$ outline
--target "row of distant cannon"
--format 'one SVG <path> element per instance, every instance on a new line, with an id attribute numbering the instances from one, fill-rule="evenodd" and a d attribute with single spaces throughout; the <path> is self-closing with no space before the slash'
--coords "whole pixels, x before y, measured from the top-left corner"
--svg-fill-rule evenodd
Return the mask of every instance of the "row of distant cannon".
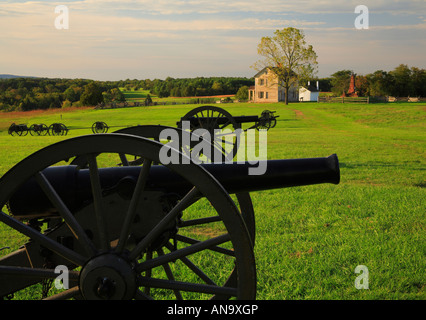
<path id="1" fill-rule="evenodd" d="M 224 110 L 223 109 L 211 106 L 204 106 L 192 110 L 185 115 L 181 120 L 190 121 L 192 127 L 203 122 L 203 126 L 207 128 L 213 129 L 217 127 L 222 129 L 227 126 L 233 126 L 234 129 L 240 127 L 242 123 L 247 123 L 252 122 L 255 124 L 248 129 L 253 128 L 267 130 L 276 126 L 276 120 L 279 116 L 274 115 L 275 111 L 264 110 L 260 116 L 240 116 L 234 117 Z M 54 123 L 49 126 L 45 124 L 33 124 L 29 127 L 25 124 L 18 124 L 12 123 L 8 130 L 9 135 L 16 136 L 25 136 L 29 134 L 33 136 L 44 136 L 48 135 L 53 136 L 67 136 L 69 129 L 64 123 Z M 107 133 L 110 127 L 105 122 L 97 121 L 91 127 L 92 132 L 96 134 Z M 88 128 L 72 128 L 75 129 L 90 129 Z M 217 116 L 213 116 L 215 112 Z"/>
<path id="2" fill-rule="evenodd" d="M 25 124 L 18 124 L 12 123 L 8 130 L 9 135 L 16 136 L 25 136 L 29 134 L 33 136 L 44 136 L 48 135 L 55 136 L 64 136 L 68 134 L 69 128 L 62 123 L 54 123 L 49 126 L 45 124 L 33 124 L 29 127 Z M 99 121 L 94 123 L 91 128 L 93 133 L 106 133 L 109 129 L 108 125 L 104 122 Z"/>

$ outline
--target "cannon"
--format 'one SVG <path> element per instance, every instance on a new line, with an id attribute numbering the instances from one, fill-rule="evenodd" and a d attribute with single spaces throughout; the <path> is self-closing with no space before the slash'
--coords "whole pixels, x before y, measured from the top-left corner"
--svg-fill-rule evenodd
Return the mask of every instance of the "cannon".
<path id="1" fill-rule="evenodd" d="M 190 111 L 181 118 L 179 122 L 177 122 L 178 127 L 182 127 L 182 121 L 190 121 L 191 131 L 200 128 L 204 128 L 212 130 L 215 129 L 219 129 L 230 128 L 234 130 L 242 127 L 242 124 L 254 122 L 254 124 L 247 129 L 264 129 L 268 130 L 276 126 L 276 120 L 279 116 L 275 115 L 276 111 L 264 110 L 261 114 L 261 116 L 233 116 L 227 111 L 221 108 L 214 106 L 201 106 Z"/>
<path id="2" fill-rule="evenodd" d="M 279 116 L 274 115 L 274 111 L 264 110 L 260 116 L 233 116 L 227 111 L 221 108 L 214 106 L 202 106 L 193 109 L 183 116 L 177 123 L 178 128 L 182 128 L 186 121 L 189 125 L 189 128 L 192 132 L 198 129 L 206 129 L 214 139 L 212 144 L 222 148 L 223 158 L 231 161 L 236 154 L 239 148 L 239 134 L 250 129 L 264 130 L 268 130 L 276 125 L 276 120 Z M 251 126 L 243 129 L 242 125 L 246 123 L 255 123 Z M 214 134 L 215 130 L 222 130 L 222 133 L 218 134 Z M 232 145 L 232 148 L 227 148 L 226 144 Z M 228 135 L 228 139 L 224 137 Z"/>
<path id="3" fill-rule="evenodd" d="M 39 283 L 45 284 L 58 277 L 54 266 L 65 266 L 69 272 L 69 288 L 51 294 L 45 299 L 230 299 L 254 299 L 256 295 L 256 272 L 254 254 L 254 222 L 231 195 L 270 189 L 322 183 L 339 183 L 340 176 L 337 155 L 321 158 L 285 160 L 268 160 L 266 174 L 259 176 L 248 176 L 249 163 L 211 163 L 197 164 L 180 150 L 142 136 L 120 133 L 112 133 L 76 137 L 59 142 L 38 151 L 18 163 L 0 179 L 0 221 L 29 239 L 24 245 L 0 258 L 0 297 L 10 298 L 25 289 Z M 160 154 L 164 149 L 182 159 L 182 164 L 163 163 Z M 131 166 L 122 163 L 131 155 L 143 159 L 142 164 Z"/>
<path id="4" fill-rule="evenodd" d="M 42 123 L 43 124 L 32 124 L 29 129 L 31 135 L 34 136 L 44 136 L 48 134 L 48 129 L 47 125 Z"/>
<path id="5" fill-rule="evenodd" d="M 276 126 L 277 122 L 276 118 L 280 117 L 279 116 L 275 116 L 276 111 L 264 110 L 261 114 L 261 115 L 257 122 L 256 123 L 256 128 L 259 129 L 270 130 L 268 129 L 273 128 Z"/>
<path id="6" fill-rule="evenodd" d="M 52 136 L 66 136 L 68 133 L 69 129 L 64 124 L 60 123 L 54 123 L 50 125 L 48 129 L 48 134 Z"/>
<path id="7" fill-rule="evenodd" d="M 107 133 L 109 128 L 107 124 L 106 123 L 101 121 L 98 121 L 94 123 L 93 124 L 91 128 L 92 128 L 92 132 L 96 134 L 103 133 Z"/>
<path id="8" fill-rule="evenodd" d="M 9 128 L 8 130 L 8 134 L 14 136 L 26 136 L 28 133 L 28 128 L 26 124 L 18 124 L 12 123 Z"/>

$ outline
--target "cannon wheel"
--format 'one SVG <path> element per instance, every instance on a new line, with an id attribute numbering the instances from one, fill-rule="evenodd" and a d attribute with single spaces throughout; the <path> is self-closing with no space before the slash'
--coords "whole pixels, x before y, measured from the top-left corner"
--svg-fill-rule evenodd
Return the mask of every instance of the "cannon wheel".
<path id="1" fill-rule="evenodd" d="M 17 135 L 16 128 L 16 124 L 14 123 L 12 123 L 9 128 L 8 130 L 8 134 L 13 136 Z"/>
<path id="2" fill-rule="evenodd" d="M 39 136 L 43 136 L 47 135 L 48 131 L 49 128 L 44 124 L 32 124 L 29 129 L 31 135 L 33 136 L 35 135 Z"/>
<path id="3" fill-rule="evenodd" d="M 19 129 L 21 130 L 18 131 L 18 135 L 21 136 L 26 136 L 28 135 L 28 131 L 29 131 L 27 127 L 26 126 Z"/>
<path id="4" fill-rule="evenodd" d="M 34 124 L 32 124 L 29 129 L 31 137 L 32 136 L 37 135 L 41 135 L 40 134 L 38 131 L 38 125 Z"/>
<path id="5" fill-rule="evenodd" d="M 62 128 L 61 124 L 57 123 L 54 123 L 50 125 L 48 129 L 48 134 L 52 136 L 56 136 L 63 135 L 62 132 Z"/>
<path id="6" fill-rule="evenodd" d="M 17 127 L 18 129 L 17 134 L 20 136 L 26 136 L 28 133 L 28 127 L 25 125 L 18 125 Z"/>
<path id="7" fill-rule="evenodd" d="M 114 132 L 117 133 L 128 134 L 153 139 L 156 141 L 160 142 L 160 135 L 163 130 L 170 129 L 178 133 L 180 142 L 184 141 L 182 138 L 183 132 L 181 129 L 159 125 L 141 125 L 120 129 Z M 241 215 L 247 227 L 253 246 L 255 243 L 255 216 L 252 201 L 249 192 L 242 192 L 235 195 L 237 199 Z M 143 159 L 135 157 L 135 160 L 128 159 L 128 155 L 120 154 L 121 166 L 141 165 L 143 163 Z M 69 165 L 77 165 L 82 168 L 88 167 L 87 161 L 85 157 L 76 157 Z M 227 285 L 235 284 L 236 280 L 237 274 L 234 270 L 228 280 Z M 188 154 L 190 150 L 184 148 L 184 146 L 180 145 L 183 153 Z M 228 298 L 228 296 L 222 296 L 219 298 L 223 299 Z"/>
<path id="8" fill-rule="evenodd" d="M 96 134 L 103 133 L 107 133 L 109 128 L 107 124 L 104 122 L 99 121 L 94 123 L 93 122 L 92 128 L 92 132 Z"/>
<path id="9" fill-rule="evenodd" d="M 277 123 L 276 116 L 274 116 L 274 114 L 275 112 L 268 110 L 264 110 L 261 115 L 262 117 L 266 117 L 266 118 L 270 119 L 270 128 L 274 128 L 275 127 Z"/>
<path id="10" fill-rule="evenodd" d="M 270 119 L 266 119 L 261 117 L 256 125 L 256 129 L 259 130 L 269 130 L 271 127 L 271 123 Z"/>
<path id="11" fill-rule="evenodd" d="M 58 211 L 63 221 L 57 228 L 45 232 L 24 223 L 11 215 L 1 211 L 0 221 L 31 239 L 22 250 L 0 258 L 0 297 L 12 294 L 35 282 L 58 276 L 53 266 L 21 265 L 15 263 L 28 256 L 33 264 L 41 249 L 49 251 L 49 259 L 62 259 L 62 264 L 77 267 L 69 274 L 75 286 L 48 298 L 61 299 L 76 297 L 90 299 L 142 299 L 161 298 L 166 293 L 174 294 L 177 299 L 184 298 L 190 293 L 206 298 L 235 297 L 241 299 L 254 299 L 256 290 L 256 275 L 253 250 L 248 232 L 235 204 L 223 188 L 211 175 L 197 164 L 168 164 L 168 168 L 185 179 L 192 186 L 152 229 L 130 249 L 125 249 L 130 240 L 129 231 L 133 224 L 136 213 L 132 204 L 140 201 L 152 162 L 160 162 L 159 155 L 162 144 L 145 138 L 120 134 L 100 134 L 73 138 L 48 146 L 21 161 L 0 179 L 0 209 L 4 206 L 22 184 L 34 177 Z M 112 225 L 108 224 L 102 190 L 98 172 L 99 157 L 106 154 L 136 154 L 145 160 L 128 208 L 123 208 L 122 214 L 115 212 L 113 217 L 122 217 L 118 239 L 109 237 Z M 84 155 L 88 158 L 92 190 L 93 202 L 80 211 L 72 212 L 64 203 L 42 172 L 45 168 L 60 163 L 65 159 Z M 187 211 L 203 197 L 207 199 L 217 215 L 185 220 Z M 224 224 L 223 234 L 212 234 L 208 232 L 195 239 L 179 234 L 189 227 L 207 228 L 214 221 Z M 174 246 L 171 239 L 156 249 L 157 257 L 150 249 L 154 243 L 165 236 L 164 228 L 177 219 L 181 220 L 175 238 L 177 242 Z M 66 228 L 78 244 L 73 247 L 67 246 L 55 237 L 48 237 L 59 228 Z M 220 258 L 220 266 L 235 269 L 238 275 L 233 284 L 223 278 L 224 273 L 216 269 L 206 270 Z M 78 223 L 89 214 L 93 216 L 92 235 Z M 192 259 L 199 254 L 203 255 L 195 264 Z M 213 255 L 210 259 L 204 260 L 204 255 Z M 34 251 L 31 246 L 39 247 Z M 179 151 L 169 149 L 173 153 Z"/>
<path id="12" fill-rule="evenodd" d="M 22 124 L 17 125 L 14 123 L 12 123 L 8 130 L 8 133 L 13 136 L 26 136 L 28 133 L 28 129 L 26 125 Z"/>
<path id="13" fill-rule="evenodd" d="M 274 112 L 268 110 L 264 110 L 261 114 L 261 115 L 257 124 L 256 125 L 256 129 L 259 130 L 263 129 L 264 131 L 265 129 L 268 130 L 276 126 L 276 118 L 273 114 Z"/>
<path id="14" fill-rule="evenodd" d="M 48 129 L 48 134 L 54 136 L 66 136 L 68 132 L 68 129 L 64 124 L 60 123 L 54 123 L 50 125 Z"/>
<path id="15" fill-rule="evenodd" d="M 190 111 L 182 117 L 177 126 L 182 127 L 182 121 L 188 121 L 192 118 L 196 118 L 198 120 L 196 125 L 191 123 L 190 130 L 193 131 L 197 129 L 206 129 L 210 134 L 213 137 L 214 130 L 220 129 L 223 130 L 230 129 L 232 133 L 227 133 L 216 135 L 214 135 L 213 143 L 218 149 L 222 150 L 224 160 L 231 161 L 236 156 L 239 146 L 240 140 L 236 134 L 235 130 L 241 129 L 241 124 L 237 123 L 229 112 L 221 108 L 214 106 L 201 106 Z M 225 123 L 219 125 L 217 119 L 220 118 L 225 118 Z M 232 138 L 233 142 L 221 140 L 227 136 Z M 232 144 L 232 149 L 227 147 L 226 144 Z M 204 119 L 202 122 L 199 118 L 208 118 L 208 120 Z"/>

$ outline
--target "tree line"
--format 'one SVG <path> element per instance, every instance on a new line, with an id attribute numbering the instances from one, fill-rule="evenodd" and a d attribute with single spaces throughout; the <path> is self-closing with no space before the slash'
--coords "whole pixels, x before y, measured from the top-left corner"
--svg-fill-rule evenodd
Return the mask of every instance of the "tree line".
<path id="1" fill-rule="evenodd" d="M 102 103 L 117 102 L 125 102 L 125 96 L 120 88 L 127 90 L 146 90 L 160 98 L 167 97 L 192 97 L 235 94 L 241 87 L 245 87 L 255 84 L 253 79 L 233 77 L 190 78 L 176 79 L 169 77 L 164 80 L 156 79 L 152 80 L 148 79 L 140 80 L 100 81 L 78 79 L 21 78 L 0 79 L 0 111 L 27 111 L 39 109 L 46 109 L 68 107 L 95 106 Z"/>
<path id="2" fill-rule="evenodd" d="M 94 106 L 102 102 L 119 101 L 125 101 L 125 97 L 114 82 L 107 82 L 79 79 L 59 79 L 37 78 L 13 78 L 9 79 L 0 80 L 0 110 L 5 111 L 26 111 L 42 109 L 50 109 L 68 107 Z"/>
<path id="3" fill-rule="evenodd" d="M 151 94 L 158 96 L 159 98 L 172 97 L 196 97 L 205 96 L 228 95 L 234 94 L 243 86 L 249 86 L 254 85 L 254 79 L 242 77 L 210 77 L 180 78 L 176 79 L 174 78 L 168 77 L 164 80 L 156 79 L 152 80 L 148 79 L 142 80 L 128 80 L 120 81 L 119 85 L 128 89 L 140 89 L 149 90 Z"/>
<path id="4" fill-rule="evenodd" d="M 119 102 L 125 101 L 125 96 L 120 88 L 127 90 L 146 90 L 160 98 L 167 97 L 193 97 L 237 94 L 237 99 L 246 100 L 248 88 L 254 84 L 254 78 L 232 77 L 204 77 L 176 79 L 169 77 L 164 80 L 156 79 L 108 81 L 97 81 L 82 79 L 17 78 L 0 79 L 0 111 L 27 111 L 39 109 L 46 109 L 68 107 L 95 106 L 102 103 Z M 378 70 L 366 75 L 356 75 L 355 85 L 360 96 L 367 96 L 426 97 L 426 70 L 401 64 L 391 71 Z M 319 81 L 320 91 L 330 92 L 337 97 L 348 91 L 352 70 L 340 70 L 326 78 L 312 79 L 311 81 Z"/>
<path id="5" fill-rule="evenodd" d="M 407 97 L 426 97 L 426 70 L 416 67 L 410 67 L 404 64 L 401 64 L 391 71 L 378 70 L 372 73 L 364 75 L 356 75 L 355 80 L 355 86 L 360 96 L 368 96 L 375 97 L 384 96 Z M 331 92 L 336 96 L 341 96 L 343 92 L 347 92 L 349 88 L 350 79 L 352 72 L 351 70 L 340 70 L 333 74 L 328 78 L 320 79 L 320 87 L 321 91 Z"/>

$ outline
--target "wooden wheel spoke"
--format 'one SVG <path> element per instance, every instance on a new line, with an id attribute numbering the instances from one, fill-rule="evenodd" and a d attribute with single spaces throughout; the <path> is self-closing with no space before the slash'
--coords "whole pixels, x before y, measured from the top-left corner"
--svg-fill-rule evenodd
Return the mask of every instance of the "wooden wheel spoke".
<path id="1" fill-rule="evenodd" d="M 179 224 L 179 227 L 182 228 L 191 226 L 198 225 L 206 224 L 220 221 L 223 220 L 219 217 L 221 216 L 210 216 L 212 217 L 207 217 L 196 219 L 194 219 L 183 221 Z"/>
<path id="2" fill-rule="evenodd" d="M 106 216 L 102 201 L 102 192 L 100 180 L 98 167 L 96 158 L 97 154 L 87 154 L 87 161 L 89 165 L 89 172 L 90 176 L 93 199 L 94 208 L 98 234 L 100 243 L 100 248 L 106 251 L 110 249 L 110 244 L 108 239 L 106 220 Z"/>
<path id="3" fill-rule="evenodd" d="M 184 291 L 204 293 L 211 294 L 220 294 L 232 296 L 237 296 L 237 289 L 230 287 L 224 287 L 212 285 L 192 283 L 152 278 L 140 277 L 138 285 L 143 286 L 148 286 L 154 288 L 159 288 Z"/>
<path id="4" fill-rule="evenodd" d="M 216 283 L 209 277 L 198 267 L 187 257 L 183 257 L 179 259 L 195 274 L 207 284 L 214 285 L 216 285 Z M 166 246 L 170 251 L 173 251 L 174 249 L 172 244 L 171 243 L 167 243 Z"/>
<path id="5" fill-rule="evenodd" d="M 125 154 L 120 153 L 119 156 L 123 166 L 128 166 L 130 165 L 128 160 Z"/>
<path id="6" fill-rule="evenodd" d="M 29 278 L 40 279 L 54 279 L 58 277 L 58 273 L 51 269 L 35 268 L 24 267 L 12 266 L 0 266 L 0 274 L 9 276 L 13 277 L 14 276 Z M 69 271 L 68 276 L 69 274 L 69 279 L 74 280 L 78 280 L 78 272 L 74 271 Z"/>
<path id="7" fill-rule="evenodd" d="M 176 260 L 206 249 L 209 249 L 223 243 L 230 241 L 230 234 L 225 234 L 220 236 L 203 241 L 198 241 L 194 244 L 188 247 L 183 248 L 153 259 L 145 261 L 137 265 L 136 268 L 137 272 L 143 272 L 143 271 L 157 267 L 169 262 Z"/>
<path id="8" fill-rule="evenodd" d="M 86 258 L 79 254 L 69 249 L 60 243 L 53 240 L 42 234 L 33 228 L 24 224 L 17 220 L 6 214 L 2 211 L 0 215 L 0 221 L 1 221 L 10 227 L 32 239 L 38 242 L 42 245 L 73 263 L 77 265 L 81 266 L 86 262 Z"/>
<path id="9" fill-rule="evenodd" d="M 168 279 L 172 281 L 175 281 L 175 278 L 170 267 L 168 263 L 166 264 L 164 264 L 163 267 Z M 177 300 L 183 300 L 183 298 L 180 291 L 175 289 L 174 292 Z M 159 255 L 160 256 L 164 256 L 164 252 L 161 248 L 157 251 Z"/>
<path id="10" fill-rule="evenodd" d="M 198 240 L 188 237 L 180 235 L 176 235 L 176 240 L 189 244 L 193 245 L 202 243 L 202 241 Z M 215 245 L 208 248 L 210 250 L 214 251 L 231 256 L 234 256 L 235 254 L 233 250 L 228 249 L 220 247 L 219 247 Z"/>
<path id="11" fill-rule="evenodd" d="M 117 252 L 122 252 L 132 223 L 135 216 L 138 203 L 140 199 L 146 183 L 152 163 L 152 161 L 148 159 L 144 159 L 143 165 L 137 181 L 135 189 L 133 193 L 131 201 L 125 218 L 121 231 L 118 245 L 116 249 Z"/>
<path id="12" fill-rule="evenodd" d="M 76 219 L 64 203 L 53 187 L 47 179 L 42 172 L 38 172 L 35 176 L 38 183 L 44 192 L 60 214 L 70 228 L 72 232 L 76 237 L 83 247 L 89 256 L 91 256 L 97 253 L 96 248 Z"/>
<path id="13" fill-rule="evenodd" d="M 76 286 L 67 290 L 54 295 L 46 298 L 42 300 L 65 300 L 70 299 L 80 294 L 80 291 L 78 286 Z"/>
<path id="14" fill-rule="evenodd" d="M 151 260 L 153 257 L 153 252 L 151 250 L 147 250 L 149 251 L 146 254 L 146 260 Z M 152 271 L 152 269 L 148 269 L 147 271 L 146 269 L 145 276 L 147 277 L 151 277 Z M 150 293 L 150 287 L 145 287 L 144 289 L 144 293 L 145 295 L 149 295 Z"/>
<path id="15" fill-rule="evenodd" d="M 145 293 L 140 291 L 141 290 L 137 290 L 134 298 L 136 300 L 153 300 L 153 298 L 149 296 L 149 295 Z"/>

